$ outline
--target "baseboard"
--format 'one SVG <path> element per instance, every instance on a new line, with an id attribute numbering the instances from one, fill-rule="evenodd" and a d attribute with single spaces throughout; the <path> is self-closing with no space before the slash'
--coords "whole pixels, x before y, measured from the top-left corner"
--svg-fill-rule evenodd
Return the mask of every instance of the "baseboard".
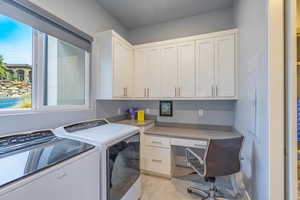
<path id="1" fill-rule="evenodd" d="M 248 192 L 249 191 L 245 191 L 245 196 L 244 200 L 251 200 L 250 196 Z"/>

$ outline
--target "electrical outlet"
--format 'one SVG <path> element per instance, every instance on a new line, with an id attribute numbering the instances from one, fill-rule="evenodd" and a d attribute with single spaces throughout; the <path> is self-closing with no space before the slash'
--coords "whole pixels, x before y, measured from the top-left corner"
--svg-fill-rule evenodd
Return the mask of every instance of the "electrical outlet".
<path id="1" fill-rule="evenodd" d="M 148 107 L 146 110 L 147 115 L 148 114 L 150 113 L 150 109 Z"/>
<path id="2" fill-rule="evenodd" d="M 199 108 L 198 113 L 199 117 L 203 117 L 204 115 L 204 110 L 200 109 Z"/>

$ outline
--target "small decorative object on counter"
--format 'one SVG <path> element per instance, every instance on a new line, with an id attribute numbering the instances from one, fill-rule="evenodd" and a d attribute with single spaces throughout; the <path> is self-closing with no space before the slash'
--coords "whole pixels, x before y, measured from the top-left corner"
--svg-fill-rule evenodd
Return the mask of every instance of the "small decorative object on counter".
<path id="1" fill-rule="evenodd" d="M 126 111 L 129 115 L 131 120 L 135 120 L 136 113 L 138 109 L 136 108 L 131 108 Z"/>
<path id="2" fill-rule="evenodd" d="M 145 119 L 144 115 L 145 117 L 145 111 L 143 110 L 139 110 L 137 111 L 138 117 L 138 121 L 140 122 L 144 122 L 144 117 Z"/>

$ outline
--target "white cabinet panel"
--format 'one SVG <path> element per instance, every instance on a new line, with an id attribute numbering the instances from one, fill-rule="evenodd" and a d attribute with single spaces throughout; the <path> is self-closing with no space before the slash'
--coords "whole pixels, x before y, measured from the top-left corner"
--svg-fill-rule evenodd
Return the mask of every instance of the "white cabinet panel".
<path id="1" fill-rule="evenodd" d="M 132 84 L 133 62 L 133 50 L 117 38 L 114 38 L 114 80 L 113 84 L 114 84 L 113 96 L 116 97 L 129 97 L 132 89 Z"/>
<path id="2" fill-rule="evenodd" d="M 172 45 L 174 46 L 170 46 L 162 47 L 161 73 L 161 87 L 162 97 L 175 97 L 177 96 L 178 78 L 178 53 L 176 45 Z"/>
<path id="3" fill-rule="evenodd" d="M 178 45 L 178 71 L 179 71 L 178 75 L 179 87 L 178 96 L 181 97 L 195 97 L 195 42 L 193 41 L 191 42 L 183 43 Z"/>
<path id="4" fill-rule="evenodd" d="M 95 39 L 93 53 L 93 63 L 96 67 L 95 71 L 98 76 L 96 82 L 97 85 L 96 98 L 99 99 L 126 98 L 131 97 L 133 89 L 133 53 L 134 49 L 130 44 L 113 31 L 106 31 L 95 36 Z"/>
<path id="5" fill-rule="evenodd" d="M 136 50 L 134 54 L 135 59 L 134 68 L 134 97 L 143 98 L 141 97 L 146 97 L 146 87 L 147 89 L 146 80 L 146 75 L 147 71 L 146 58 L 147 55 L 145 50 L 143 49 L 141 50 Z"/>
<path id="6" fill-rule="evenodd" d="M 205 40 L 198 40 L 196 43 L 196 95 L 197 97 L 201 97 L 205 98 L 209 97 L 213 97 L 214 77 L 214 40 L 212 39 L 209 39 Z"/>
<path id="7" fill-rule="evenodd" d="M 216 96 L 219 97 L 234 97 L 235 95 L 235 83 L 236 85 L 235 76 L 236 72 L 235 67 L 235 37 L 234 35 L 230 35 L 228 36 L 220 37 L 216 39 L 215 40 L 215 69 L 216 91 Z"/>
<path id="8" fill-rule="evenodd" d="M 144 78 L 146 82 L 147 88 L 147 97 L 150 98 L 158 98 L 161 96 L 160 93 L 160 89 L 161 85 L 160 83 L 161 77 L 160 79 L 161 57 L 161 52 L 160 48 L 154 48 L 152 49 L 148 49 L 146 54 L 146 63 L 147 67 L 146 74 L 144 74 Z"/>

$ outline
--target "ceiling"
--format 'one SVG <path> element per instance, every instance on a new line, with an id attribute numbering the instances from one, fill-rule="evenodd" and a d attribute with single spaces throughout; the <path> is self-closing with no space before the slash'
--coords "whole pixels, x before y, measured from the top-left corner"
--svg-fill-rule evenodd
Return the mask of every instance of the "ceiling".
<path id="1" fill-rule="evenodd" d="M 166 21 L 188 17 L 215 10 L 232 6 L 234 0 L 98 0 L 103 8 L 107 10 L 112 15 L 116 18 L 128 29 L 134 29 L 143 26 L 166 22 Z"/>

